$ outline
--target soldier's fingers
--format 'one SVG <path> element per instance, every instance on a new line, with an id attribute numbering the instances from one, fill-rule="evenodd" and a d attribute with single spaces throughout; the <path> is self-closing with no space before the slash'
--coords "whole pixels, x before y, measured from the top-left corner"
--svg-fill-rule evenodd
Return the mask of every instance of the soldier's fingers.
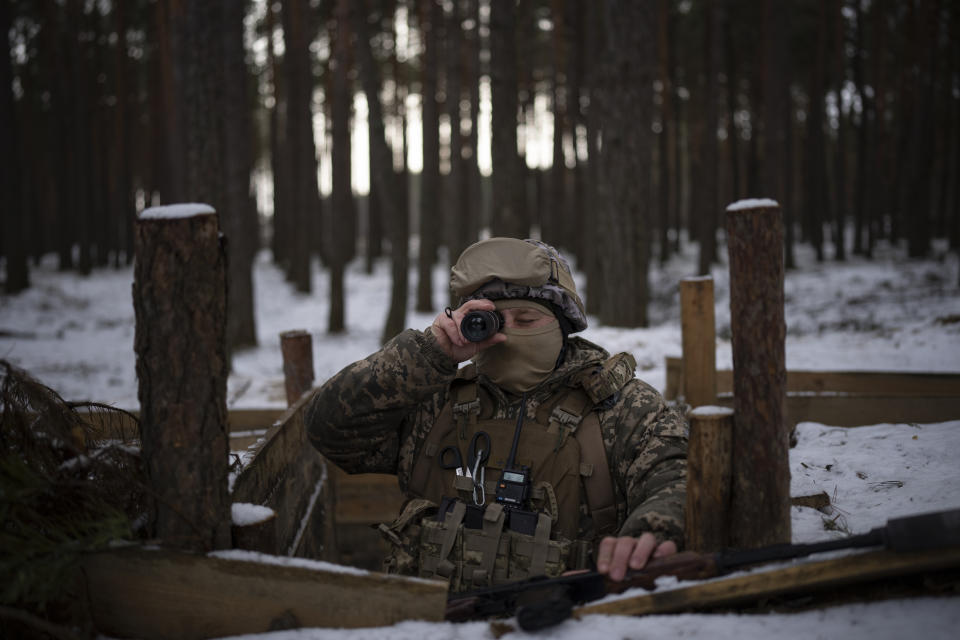
<path id="1" fill-rule="evenodd" d="M 616 544 L 616 538 L 607 536 L 602 539 L 598 548 L 597 561 L 597 570 L 601 573 L 608 573 L 613 554 L 613 550 Z"/>
<path id="2" fill-rule="evenodd" d="M 636 570 L 642 569 L 646 564 L 651 554 L 657 546 L 656 538 L 653 534 L 646 532 L 641 535 L 632 551 L 629 561 L 629 568 Z"/>
<path id="3" fill-rule="evenodd" d="M 639 540 L 629 536 L 624 536 L 616 539 L 609 571 L 609 575 L 612 580 L 618 581 L 623 579 L 627 571 L 628 563 L 631 559 Z"/>
<path id="4" fill-rule="evenodd" d="M 671 555 L 677 553 L 677 547 L 675 542 L 671 540 L 667 540 L 658 545 L 652 557 L 659 558 Z"/>

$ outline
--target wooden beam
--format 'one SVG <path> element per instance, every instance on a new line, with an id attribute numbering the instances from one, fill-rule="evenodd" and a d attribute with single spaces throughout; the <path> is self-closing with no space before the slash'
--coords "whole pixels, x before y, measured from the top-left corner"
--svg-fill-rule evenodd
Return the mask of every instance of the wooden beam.
<path id="1" fill-rule="evenodd" d="M 610 602 L 583 606 L 575 610 L 576 615 L 600 614 L 605 615 L 642 615 L 675 613 L 682 611 L 702 611 L 722 607 L 745 605 L 777 596 L 794 594 L 799 595 L 852 584 L 865 584 L 876 580 L 960 568 L 960 546 L 951 548 L 920 552 L 900 553 L 883 550 L 816 562 L 808 562 L 784 568 L 756 572 L 743 576 L 726 578 L 662 592 L 647 593 Z"/>
<path id="2" fill-rule="evenodd" d="M 727 516 L 731 490 L 733 411 L 727 408 L 706 406 L 694 409 L 689 413 L 690 433 L 688 450 L 685 543 L 686 549 L 700 552 L 717 551 L 727 546 L 728 523 Z"/>
<path id="3" fill-rule="evenodd" d="M 693 407 L 713 405 L 716 395 L 716 349 L 713 281 L 711 277 L 697 277 L 680 280 L 681 315 L 683 359 L 686 366 L 683 369 L 683 385 L 686 403 Z"/>
<path id="4" fill-rule="evenodd" d="M 362 474 L 350 475 L 336 468 L 337 503 L 336 508 L 336 521 L 338 525 L 373 524 L 384 522 L 388 523 L 396 518 L 404 501 L 404 497 L 399 488 L 397 477 L 393 475 L 377 474 Z"/>
<path id="5" fill-rule="evenodd" d="M 960 397 L 895 397 L 859 395 L 828 395 L 788 393 L 784 412 L 786 425 L 791 428 L 799 422 L 807 421 L 842 427 L 852 427 L 885 423 L 934 423 L 960 419 Z M 731 394 L 721 394 L 716 401 L 719 406 L 733 407 Z"/>
<path id="6" fill-rule="evenodd" d="M 269 507 L 277 513 L 275 521 L 276 530 L 273 535 L 264 536 L 264 546 L 253 546 L 255 550 L 281 554 L 296 550 L 292 548 L 299 536 L 302 540 L 301 528 L 305 525 L 304 518 L 315 506 L 325 488 L 321 484 L 327 474 L 322 458 L 307 440 L 303 415 L 309 396 L 305 394 L 279 418 L 253 452 L 254 458 L 240 473 L 235 480 L 232 498 L 234 502 L 243 502 Z M 303 549 L 304 554 L 318 553 L 315 557 L 333 558 L 334 544 L 325 549 Z M 327 515 L 322 510 L 311 513 L 314 517 L 323 518 Z"/>
<path id="7" fill-rule="evenodd" d="M 187 554 L 169 551 L 128 548 L 97 553 L 85 557 L 81 564 L 96 630 L 112 637 L 154 639 L 179 638 L 184 640 L 256 633 L 299 627 L 326 627 L 349 628 L 384 626 L 411 619 L 442 621 L 447 597 L 447 583 L 351 570 L 344 571 L 322 563 L 288 563 L 275 564 L 249 560 Z"/>
<path id="8" fill-rule="evenodd" d="M 728 519 L 728 543 L 735 548 L 755 548 L 778 543 L 788 543 L 791 538 L 789 447 L 791 429 L 785 425 L 786 372 L 784 300 L 783 221 L 779 205 L 771 200 L 743 200 L 726 207 L 726 222 L 730 291 L 731 338 L 734 380 L 734 413 L 732 446 L 736 454 L 732 461 L 731 486 Z"/>
<path id="9" fill-rule="evenodd" d="M 929 397 L 960 397 L 960 373 L 895 372 L 887 371 L 827 371 L 787 370 L 787 392 L 808 392 L 858 394 L 874 396 L 908 397 L 912 396 Z M 683 394 L 683 361 L 681 357 L 669 356 L 665 358 L 666 374 L 665 396 L 671 400 Z M 732 393 L 732 372 L 728 369 L 717 370 L 717 393 Z"/>

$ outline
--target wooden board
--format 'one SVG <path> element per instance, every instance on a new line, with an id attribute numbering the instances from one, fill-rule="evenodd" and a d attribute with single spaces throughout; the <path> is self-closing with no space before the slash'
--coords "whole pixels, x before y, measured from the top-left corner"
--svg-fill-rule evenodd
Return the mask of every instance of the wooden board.
<path id="1" fill-rule="evenodd" d="M 861 584 L 880 579 L 919 574 L 929 571 L 941 571 L 960 567 L 960 546 L 947 549 L 907 553 L 876 551 L 831 560 L 808 562 L 780 569 L 764 571 L 702 583 L 679 589 L 649 593 L 604 603 L 583 606 L 576 609 L 576 614 L 635 615 L 664 614 L 685 611 L 699 611 L 746 604 L 781 595 L 806 593 L 853 584 Z"/>
<path id="2" fill-rule="evenodd" d="M 208 638 L 297 627 L 376 627 L 411 619 L 442 621 L 446 603 L 447 583 L 380 574 L 344 573 L 335 571 L 202 556 L 166 551 L 130 548 L 92 554 L 84 559 L 82 566 L 92 613 L 97 631 L 115 638 L 178 639 Z"/>
<path id="3" fill-rule="evenodd" d="M 234 451 L 243 450 L 265 435 L 270 428 L 275 425 L 285 411 L 274 408 L 262 408 L 260 409 L 238 409 L 228 411 L 228 423 L 231 433 L 230 448 Z M 92 437 L 99 438 L 120 436 L 124 439 L 136 439 L 137 429 L 133 418 L 139 415 L 138 410 L 124 410 L 128 413 L 94 411 L 87 416 L 92 430 Z M 81 413 L 88 413 L 81 409 Z"/>
<path id="4" fill-rule="evenodd" d="M 869 371 L 822 371 L 787 370 L 787 392 L 806 392 L 860 394 L 874 396 L 960 397 L 960 373 L 924 373 Z M 683 361 L 678 357 L 667 357 L 665 395 L 669 399 L 674 399 L 683 393 L 682 376 Z M 716 370 L 717 393 L 732 393 L 732 372 L 728 370 Z"/>
<path id="5" fill-rule="evenodd" d="M 790 428 L 803 420 L 835 426 L 851 427 L 887 423 L 934 423 L 960 419 L 960 397 L 903 397 L 852 395 L 827 395 L 788 393 L 786 399 L 785 420 Z M 724 394 L 717 398 L 717 406 L 733 407 L 732 394 Z"/>
<path id="6" fill-rule="evenodd" d="M 303 412 L 310 397 L 306 394 L 278 418 L 261 442 L 255 447 L 253 460 L 239 474 L 234 484 L 232 501 L 267 506 L 276 513 L 272 531 L 265 531 L 260 545 L 255 537 L 243 536 L 245 547 L 269 553 L 290 553 L 331 560 L 335 559 L 335 544 L 332 536 L 333 522 L 327 515 L 333 510 L 324 506 L 332 504 L 332 486 L 324 459 L 307 440 Z M 310 529 L 310 535 L 305 539 L 302 529 Z"/>
<path id="7" fill-rule="evenodd" d="M 377 474 L 347 474 L 335 466 L 337 474 L 336 481 L 337 490 L 336 521 L 338 525 L 389 523 L 397 517 L 404 499 L 398 485 L 397 477 L 393 475 Z"/>

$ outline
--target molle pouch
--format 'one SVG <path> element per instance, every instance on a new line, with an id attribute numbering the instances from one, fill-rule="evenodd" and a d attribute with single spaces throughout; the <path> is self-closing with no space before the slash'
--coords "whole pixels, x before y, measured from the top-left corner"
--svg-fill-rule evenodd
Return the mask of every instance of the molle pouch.
<path id="1" fill-rule="evenodd" d="M 426 578 L 441 578 L 449 581 L 451 590 L 456 591 L 463 590 L 460 586 L 463 566 L 462 556 L 463 552 L 463 522 L 466 512 L 466 504 L 458 500 L 451 510 L 434 519 L 422 520 L 419 550 L 419 576 Z"/>
<path id="2" fill-rule="evenodd" d="M 542 575 L 557 577 L 568 569 L 568 562 L 573 542 L 561 537 L 554 540 L 550 539 L 551 520 L 549 515 L 539 513 L 535 532 L 531 535 L 508 529 L 504 537 L 506 551 L 505 564 L 506 581 L 514 581 Z"/>
<path id="3" fill-rule="evenodd" d="M 381 524 L 377 527 L 382 536 L 391 544 L 391 552 L 383 561 L 383 572 L 407 575 L 416 575 L 418 571 L 418 560 L 420 543 L 422 532 L 422 521 L 428 519 L 433 516 L 437 508 L 437 504 L 425 499 L 413 499 L 408 502 L 397 518 L 389 525 Z"/>

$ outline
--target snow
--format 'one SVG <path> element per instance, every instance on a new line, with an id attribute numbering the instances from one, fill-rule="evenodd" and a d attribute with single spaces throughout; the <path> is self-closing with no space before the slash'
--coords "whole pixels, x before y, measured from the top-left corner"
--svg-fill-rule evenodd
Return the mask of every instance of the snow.
<path id="1" fill-rule="evenodd" d="M 797 247 L 798 269 L 786 272 L 787 369 L 960 372 L 960 294 L 957 258 L 939 246 L 937 259 L 906 261 L 902 248 L 879 246 L 872 261 L 853 258 L 844 263 L 817 263 L 809 247 Z M 832 505 L 825 512 L 794 506 L 791 517 L 795 542 L 810 542 L 865 532 L 895 517 L 960 507 L 960 415 L 954 421 L 937 424 L 883 424 L 844 429 L 810 422 L 797 425 L 798 444 L 791 450 L 792 496 L 827 493 Z M 138 407 L 133 345 L 132 268 L 97 270 L 90 277 L 58 272 L 51 256 L 32 271 L 33 288 L 15 296 L 0 296 L 0 357 L 24 368 L 71 400 L 92 399 L 125 408 Z M 228 386 L 229 408 L 286 408 L 279 333 L 302 328 L 312 334 L 317 384 L 347 364 L 377 349 L 390 298 L 390 269 L 387 260 L 376 261 L 372 275 L 364 272 L 360 259 L 350 264 L 346 274 L 348 332 L 335 335 L 327 334 L 328 273 L 314 264 L 312 295 L 296 293 L 264 252 L 254 264 L 258 347 L 236 353 Z M 846 640 L 874 640 L 906 637 L 953 638 L 960 623 L 960 596 L 843 605 L 792 614 L 686 614 L 642 617 L 588 616 L 540 634 L 508 633 L 505 638 L 709 638 L 713 639 L 842 637 Z M 665 357 L 681 354 L 679 280 L 696 274 L 696 247 L 688 245 L 683 254 L 651 270 L 650 328 L 626 329 L 603 326 L 594 317 L 581 335 L 613 352 L 628 351 L 637 359 L 638 376 L 660 389 L 665 385 Z M 358 630 L 314 629 L 245 636 L 275 640 L 377 638 L 424 640 L 433 638 L 492 639 L 488 622 L 462 624 L 407 622 L 390 627 Z M 713 267 L 718 368 L 731 368 L 728 274 L 723 264 Z M 448 268 L 438 265 L 433 274 L 435 314 L 447 304 Z M 255 556 L 231 550 L 224 557 L 267 562 L 313 563 L 307 560 Z M 427 328 L 434 313 L 409 313 L 407 326 Z M 410 273 L 412 310 L 416 290 L 414 266 Z M 574 277 L 583 292 L 586 278 L 578 270 Z"/>
<path id="2" fill-rule="evenodd" d="M 779 207 L 779 203 L 771 199 L 754 199 L 745 199 L 739 200 L 727 206 L 726 211 L 731 212 L 736 211 L 755 209 Z"/>
<path id="3" fill-rule="evenodd" d="M 262 523 L 276 516 L 276 514 L 272 509 L 264 506 L 248 503 L 234 502 L 232 505 L 232 523 L 236 526 L 245 526 Z"/>
<path id="4" fill-rule="evenodd" d="M 249 550 L 234 549 L 209 552 L 207 556 L 223 559 L 250 562 L 256 562 L 280 566 L 304 568 L 335 573 L 355 575 L 370 575 L 369 571 L 353 567 L 349 567 L 326 562 L 301 558 L 271 555 Z"/>
<path id="5" fill-rule="evenodd" d="M 209 205 L 200 203 L 181 203 L 147 208 L 142 211 L 139 216 L 140 219 L 176 219 L 185 218 L 203 215 L 216 214 L 214 208 Z"/>
<path id="6" fill-rule="evenodd" d="M 728 416 L 733 416 L 733 409 L 727 407 L 708 405 L 704 405 L 691 409 L 688 415 L 692 417 Z"/>

